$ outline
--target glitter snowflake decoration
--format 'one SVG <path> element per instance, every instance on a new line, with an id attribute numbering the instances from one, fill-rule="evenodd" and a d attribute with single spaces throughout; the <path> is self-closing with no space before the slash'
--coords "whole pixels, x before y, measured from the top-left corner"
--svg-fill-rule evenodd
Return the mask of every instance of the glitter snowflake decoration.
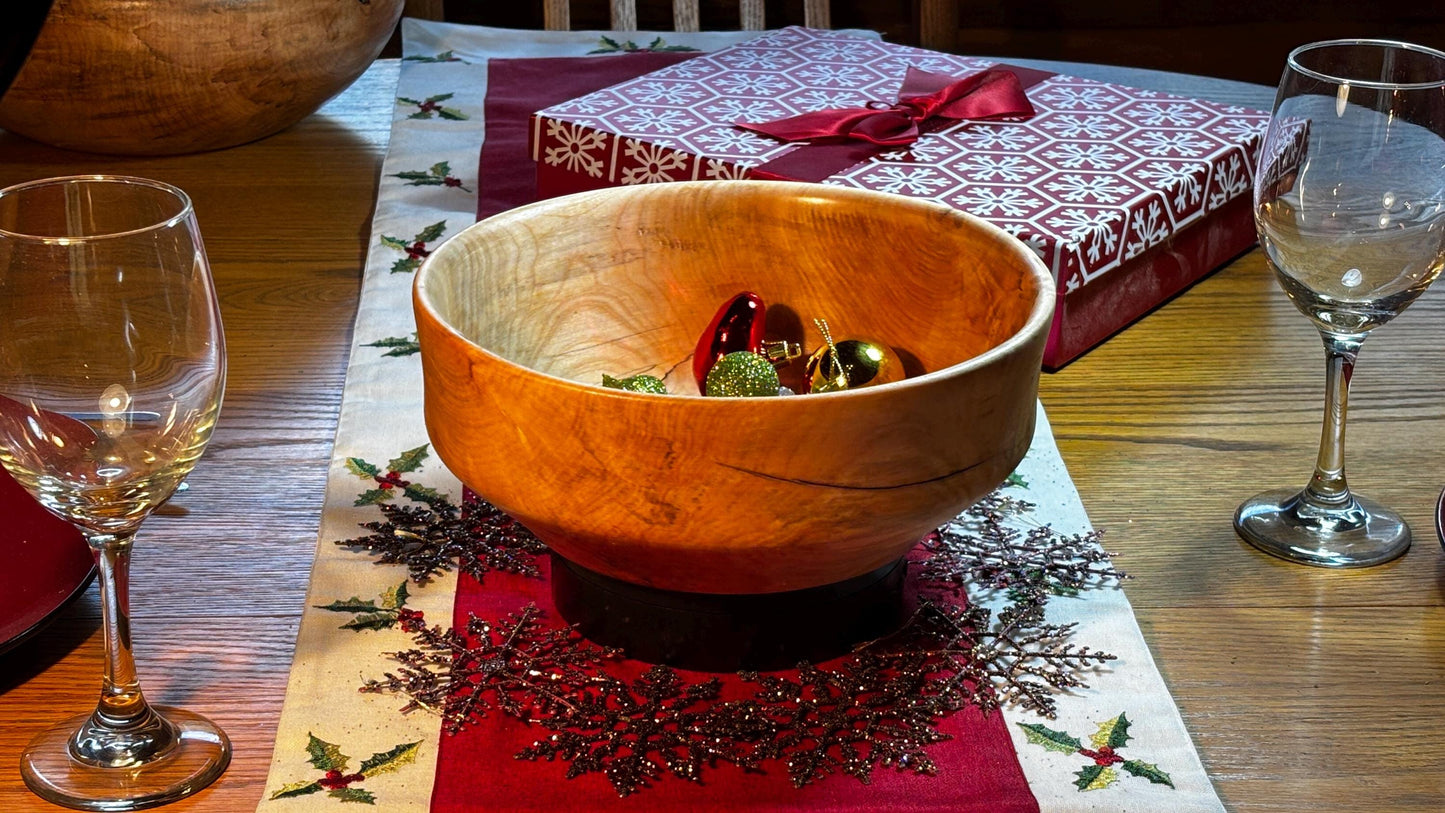
<path id="1" fill-rule="evenodd" d="M 405 696 L 404 712 L 425 708 L 441 716 L 450 734 L 495 711 L 549 732 L 515 755 L 518 759 L 565 762 L 568 778 L 601 773 L 621 797 L 635 793 L 668 776 L 698 782 L 709 768 L 728 763 L 751 772 L 781 766 L 798 788 L 840 774 L 868 783 L 878 767 L 925 775 L 938 770 L 927 748 L 950 737 L 939 727 L 949 715 L 971 704 L 987 712 L 1012 703 L 1053 718 L 1056 693 L 1084 686 L 1084 676 L 1114 656 L 1072 643 L 1074 625 L 1046 623 L 1043 608 L 1049 599 L 1121 579 L 1092 534 L 1065 536 L 1043 526 L 1019 531 L 1031 504 L 996 493 L 926 540 L 917 572 L 921 587 L 933 594 L 899 631 L 863 646 L 830 666 L 800 664 L 795 670 L 765 674 L 747 671 L 736 676 L 751 693 L 740 700 L 722 700 L 722 679 L 688 681 L 668 666 L 654 666 L 632 680 L 615 675 L 612 665 L 623 654 L 588 642 L 569 627 L 549 627 L 535 605 L 494 622 L 473 617 L 462 631 L 425 626 L 414 614 L 402 620 L 417 646 L 391 655 L 401 668 L 363 686 L 361 690 Z M 1003 595 L 1009 602 L 999 613 L 967 601 L 968 589 Z"/>
<path id="2" fill-rule="evenodd" d="M 496 621 L 471 616 L 463 631 L 416 623 L 412 628 L 415 647 L 389 654 L 401 666 L 380 680 L 369 680 L 361 688 L 361 692 L 401 694 L 409 699 L 402 713 L 425 708 L 441 715 L 450 734 L 460 730 L 465 723 L 495 711 L 530 722 L 541 722 L 559 717 L 571 718 L 581 711 L 575 704 L 580 686 L 590 683 L 597 666 L 605 659 L 619 657 L 619 652 L 586 643 L 571 627 L 549 628 L 541 626 L 541 611 L 533 604 Z"/>

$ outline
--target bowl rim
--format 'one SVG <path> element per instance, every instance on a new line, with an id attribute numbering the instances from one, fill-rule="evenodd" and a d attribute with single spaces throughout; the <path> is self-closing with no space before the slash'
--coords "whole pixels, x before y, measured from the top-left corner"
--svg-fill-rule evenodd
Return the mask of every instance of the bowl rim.
<path id="1" fill-rule="evenodd" d="M 414 309 L 426 312 L 441 328 L 491 360 L 512 369 L 540 377 L 568 388 L 579 388 L 592 393 L 662 404 L 703 402 L 711 404 L 817 402 L 828 399 L 880 396 L 910 388 L 927 386 L 931 382 L 987 366 L 1051 328 L 1057 288 L 1051 272 L 1035 252 L 1015 236 L 981 218 L 941 203 L 871 190 L 801 182 L 745 179 L 726 180 L 686 181 L 611 187 L 549 198 L 515 207 L 471 224 L 434 249 L 416 272 L 412 287 Z M 686 195 L 689 191 L 714 187 L 720 183 L 775 187 L 779 193 L 811 197 L 825 196 L 837 199 L 897 205 L 947 214 L 1011 246 L 1034 274 L 1037 284 L 1036 295 L 1025 323 L 1005 340 L 983 352 L 952 365 L 888 383 L 826 393 L 810 393 L 806 399 L 770 396 L 721 398 L 689 393 L 667 393 L 667 397 L 611 388 L 554 375 L 507 359 L 465 336 L 450 321 L 442 317 L 428 295 L 428 280 L 439 257 L 447 256 L 450 245 L 469 232 L 499 227 L 535 213 L 592 197 L 605 198 L 641 193 L 631 190 L 648 190 L 652 193 Z M 658 192 L 670 188 L 675 192 Z"/>

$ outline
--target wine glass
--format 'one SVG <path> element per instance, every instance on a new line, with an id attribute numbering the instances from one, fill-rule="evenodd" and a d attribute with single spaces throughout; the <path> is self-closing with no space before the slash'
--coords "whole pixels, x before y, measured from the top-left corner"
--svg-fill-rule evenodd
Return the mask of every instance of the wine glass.
<path id="1" fill-rule="evenodd" d="M 79 809 L 115 811 L 155 806 L 192 794 L 217 778 L 229 763 L 230 743 L 219 727 L 193 712 L 147 705 L 137 680 L 131 646 L 128 564 L 134 534 L 151 510 L 167 499 L 200 458 L 218 417 L 224 384 L 225 350 L 216 295 L 189 198 L 174 186 L 138 178 L 89 176 L 34 181 L 0 190 L 0 463 L 43 507 L 80 528 L 96 558 L 102 604 L 105 666 L 98 708 L 39 734 L 22 755 L 22 775 L 33 792 L 50 801 Z"/>
<path id="2" fill-rule="evenodd" d="M 1345 478 L 1343 448 L 1348 387 L 1358 351 L 1369 333 L 1404 310 L 1437 278 L 1445 264 L 1445 53 L 1417 45 L 1385 40 L 1337 40 L 1303 45 L 1288 56 L 1254 182 L 1254 208 L 1260 241 L 1282 289 L 1321 332 L 1327 356 L 1326 410 L 1315 472 L 1303 490 L 1283 489 L 1263 493 L 1241 504 L 1233 520 L 1240 536 L 1263 551 L 1292 561 L 1328 567 L 1362 567 L 1386 562 L 1403 554 L 1410 544 L 1410 528 L 1396 512 L 1350 491 Z"/>

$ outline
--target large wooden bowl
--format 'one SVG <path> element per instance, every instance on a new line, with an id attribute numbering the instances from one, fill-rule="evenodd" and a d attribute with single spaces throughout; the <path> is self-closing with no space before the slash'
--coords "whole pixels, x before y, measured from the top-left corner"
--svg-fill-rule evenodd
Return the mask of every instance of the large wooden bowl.
<path id="1" fill-rule="evenodd" d="M 300 120 L 355 80 L 382 50 L 403 9 L 402 0 L 56 0 L 25 63 L 0 101 L 0 127 L 63 148 L 115 154 L 179 154 L 232 146 L 270 135 Z"/>
<path id="2" fill-rule="evenodd" d="M 1003 482 L 1032 442 L 1039 370 L 1055 294 L 1049 273 L 1031 250 L 991 225 L 949 209 L 896 196 L 817 185 L 761 182 L 693 182 L 605 189 L 527 205 L 473 225 L 438 248 L 418 272 L 413 295 L 424 371 L 426 424 L 438 456 L 470 487 L 526 524 L 559 554 L 584 567 L 639 585 L 701 593 L 766 593 L 825 585 L 867 573 L 899 558 L 924 535 Z M 628 393 L 599 387 L 601 374 L 665 376 L 673 392 L 696 392 L 688 363 L 698 338 L 721 303 L 746 289 L 768 302 L 770 332 L 818 345 L 811 318 L 826 317 L 837 337 L 872 337 L 898 348 L 914 374 L 904 381 L 837 393 L 737 399 Z"/>

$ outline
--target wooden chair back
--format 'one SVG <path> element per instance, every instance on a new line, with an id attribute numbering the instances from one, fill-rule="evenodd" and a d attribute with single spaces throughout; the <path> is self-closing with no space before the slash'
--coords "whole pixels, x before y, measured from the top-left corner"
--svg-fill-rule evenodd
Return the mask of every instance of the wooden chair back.
<path id="1" fill-rule="evenodd" d="M 681 32 L 694 32 L 699 30 L 699 0 L 672 0 L 674 30 Z M 619 31 L 637 30 L 636 0 L 610 0 L 611 29 Z M 569 30 L 571 0 L 544 0 L 544 27 L 549 30 Z M 764 0 L 738 0 L 741 29 L 746 30 L 761 30 L 765 27 Z M 829 0 L 803 0 L 805 25 L 817 28 L 831 28 Z"/>

